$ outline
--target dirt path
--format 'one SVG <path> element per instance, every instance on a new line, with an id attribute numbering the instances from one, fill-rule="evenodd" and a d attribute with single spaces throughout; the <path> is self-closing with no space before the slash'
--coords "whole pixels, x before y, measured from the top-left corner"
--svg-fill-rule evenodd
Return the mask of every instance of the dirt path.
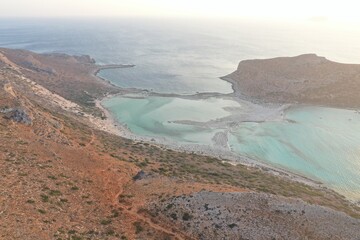
<path id="1" fill-rule="evenodd" d="M 152 228 L 164 233 L 168 234 L 176 239 L 180 240 L 185 239 L 193 239 L 188 236 L 181 233 L 177 232 L 171 230 L 171 227 L 167 228 L 165 228 L 162 226 L 153 222 L 151 218 L 148 218 L 142 215 L 137 212 L 138 209 L 136 207 L 132 207 L 129 211 L 129 206 L 120 203 L 119 200 L 120 195 L 123 193 L 123 189 L 122 189 L 115 195 L 114 200 L 114 205 L 116 205 L 122 208 L 125 213 L 130 215 L 134 217 L 134 218 L 142 221 L 146 223 Z M 126 185 L 125 183 L 124 186 Z"/>
<path id="2" fill-rule="evenodd" d="M 4 85 L 4 90 L 15 98 L 16 98 L 16 96 L 15 92 L 14 92 L 11 84 L 9 83 L 8 83 Z"/>
<path id="3" fill-rule="evenodd" d="M 169 229 L 163 227 L 153 222 L 151 219 L 137 213 L 137 209 L 133 210 L 133 208 L 130 210 L 127 209 L 127 206 L 126 206 L 119 203 L 116 204 L 122 207 L 124 212 L 135 217 L 135 218 L 140 220 L 146 223 L 152 228 L 164 233 L 168 234 L 180 240 L 183 239 L 192 239 L 185 235 L 184 234 L 175 232 Z"/>
<path id="4" fill-rule="evenodd" d="M 88 148 L 89 147 L 95 142 L 96 138 L 96 137 L 93 131 L 92 130 L 92 135 L 90 140 L 84 147 L 84 148 Z"/>

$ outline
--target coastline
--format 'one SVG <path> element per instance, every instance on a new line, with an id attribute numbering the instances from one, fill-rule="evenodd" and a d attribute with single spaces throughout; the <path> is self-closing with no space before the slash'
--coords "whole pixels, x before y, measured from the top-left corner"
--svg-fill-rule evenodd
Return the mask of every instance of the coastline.
<path id="1" fill-rule="evenodd" d="M 97 75 L 101 70 L 112 69 L 129 68 L 135 67 L 137 65 L 131 64 L 107 64 L 105 65 L 96 65 L 97 67 L 94 71 L 93 75 L 97 76 Z"/>
<path id="2" fill-rule="evenodd" d="M 245 41 L 217 34 L 201 36 L 175 27 L 175 35 L 169 35 L 169 27 L 140 20 L 100 21 L 98 32 L 94 34 L 91 22 L 69 22 L 60 28 L 44 29 L 24 47 L 46 51 L 61 51 L 65 53 L 37 53 L 26 50 L 0 50 L 0 123 L 2 188 L 0 216 L 4 219 L 0 239 L 87 239 L 314 239 L 360 239 L 360 111 L 346 111 L 320 108 L 302 101 L 276 102 L 277 92 L 273 92 L 274 99 L 262 98 L 261 91 L 276 89 L 271 83 L 252 89 L 260 95 L 252 95 L 243 88 L 243 81 L 230 84 L 216 77 L 232 72 L 236 58 L 275 54 L 277 50 L 255 48 L 251 37 Z M 21 46 L 23 31 L 8 35 L 10 46 Z M 50 32 L 55 38 L 50 41 L 40 37 Z M 200 44 L 186 44 L 197 39 Z M 244 75 L 251 83 L 252 75 Z M 254 76 L 260 70 L 253 67 Z"/>
<path id="3" fill-rule="evenodd" d="M 94 67 L 93 71 L 89 74 L 92 76 L 116 88 L 123 90 L 123 89 L 118 86 L 114 84 L 110 81 L 102 77 L 101 77 L 97 75 L 103 70 L 110 69 L 112 69 L 131 68 L 136 66 L 137 65 L 129 64 L 115 64 L 99 65 L 95 64 Z"/>
<path id="4" fill-rule="evenodd" d="M 209 145 L 191 144 L 185 144 L 177 142 L 164 138 L 144 137 L 133 134 L 125 125 L 120 123 L 102 103 L 104 100 L 118 96 L 125 97 L 145 98 L 150 96 L 161 97 L 176 97 L 197 100 L 212 97 L 219 97 L 236 101 L 242 105 L 247 104 L 250 108 L 246 110 L 249 114 L 234 116 L 227 118 L 218 119 L 206 124 L 215 128 L 219 124 L 223 124 L 222 121 L 232 122 L 236 121 L 245 122 L 284 121 L 281 113 L 292 107 L 296 107 L 299 105 L 266 104 L 258 104 L 245 100 L 240 97 L 236 97 L 232 94 L 219 94 L 207 93 L 190 95 L 166 94 L 161 94 L 135 89 L 125 89 L 114 85 L 114 89 L 118 91 L 109 92 L 97 97 L 94 102 L 96 107 L 102 112 L 106 119 L 99 116 L 97 117 L 91 114 L 83 112 L 79 105 L 69 108 L 59 100 L 58 102 L 64 110 L 71 111 L 77 114 L 84 120 L 86 119 L 94 128 L 128 139 L 139 142 L 145 142 L 162 149 L 170 149 L 175 151 L 201 155 L 216 158 L 222 161 L 235 165 L 241 164 L 242 165 L 256 168 L 282 178 L 301 183 L 320 189 L 331 189 L 321 182 L 315 180 L 280 167 L 271 165 L 267 163 L 232 152 L 228 143 L 224 144 L 228 130 L 225 131 L 223 135 L 213 139 L 214 146 Z M 98 70 L 99 66 L 93 65 L 87 75 L 98 81 L 104 82 L 104 79 L 92 74 Z M 53 94 L 47 93 L 48 97 L 54 98 Z M 68 100 L 64 99 L 65 102 L 71 102 Z M 350 198 L 349 201 L 355 203 Z M 257 109 L 254 110 L 254 105 Z M 195 124 L 191 122 L 188 124 Z"/>
<path id="5" fill-rule="evenodd" d="M 314 187 L 324 189 L 328 189 L 323 183 L 281 168 L 275 167 L 257 160 L 242 156 L 233 152 L 229 149 L 222 147 L 197 144 L 181 144 L 166 138 L 138 136 L 130 131 L 124 124 L 120 123 L 102 103 L 104 100 L 119 96 L 124 96 L 128 93 L 134 93 L 132 94 L 142 93 L 142 97 L 153 96 L 166 97 L 170 96 L 194 99 L 200 99 L 208 97 L 220 97 L 231 98 L 236 101 L 242 103 L 247 100 L 242 99 L 239 95 L 232 97 L 236 92 L 229 94 L 218 94 L 212 95 L 211 93 L 190 95 L 164 94 L 151 93 L 141 90 L 124 89 L 118 86 L 115 87 L 119 88 L 127 93 L 108 94 L 95 102 L 96 106 L 104 113 L 106 119 L 99 119 L 92 116 L 90 120 L 98 129 L 109 132 L 109 133 L 135 141 L 148 143 L 160 148 L 168 149 L 193 154 L 195 153 L 201 155 L 218 158 L 218 159 L 229 163 L 233 165 L 241 164 L 247 166 L 259 169 L 280 177 L 283 177 L 289 180 L 299 182 Z M 271 104 L 271 106 L 280 108 L 281 112 L 294 106 L 291 105 Z M 100 81 L 104 81 L 104 79 L 95 75 Z M 257 103 L 249 102 L 253 104 L 257 105 Z M 277 119 L 277 121 L 281 121 L 283 119 Z M 261 107 L 268 108 L 267 106 L 263 106 Z M 246 120 L 251 122 L 251 119 Z"/>

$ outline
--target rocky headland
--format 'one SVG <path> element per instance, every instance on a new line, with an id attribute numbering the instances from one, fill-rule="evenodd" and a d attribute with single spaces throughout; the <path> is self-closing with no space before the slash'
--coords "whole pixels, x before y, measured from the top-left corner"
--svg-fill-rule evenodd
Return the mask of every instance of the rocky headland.
<path id="1" fill-rule="evenodd" d="M 360 90 L 360 64 L 346 64 L 334 62 L 314 54 L 305 54 L 294 57 L 283 57 L 268 59 L 245 60 L 240 62 L 236 71 L 222 78 L 232 83 L 237 96 L 255 101 L 267 103 L 285 103 L 306 104 L 346 108 L 360 108 L 360 96 L 358 93 Z"/>

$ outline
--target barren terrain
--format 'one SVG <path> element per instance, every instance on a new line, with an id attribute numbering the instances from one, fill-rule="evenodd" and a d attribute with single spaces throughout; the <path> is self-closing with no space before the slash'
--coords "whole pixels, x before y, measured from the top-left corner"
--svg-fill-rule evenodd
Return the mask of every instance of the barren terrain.
<path id="1" fill-rule="evenodd" d="M 311 104 L 336 107 L 351 108 L 360 108 L 360 96 L 358 93 L 360 90 L 360 64 L 347 64 L 337 63 L 313 54 L 306 54 L 294 57 L 282 57 L 270 59 L 252 60 L 246 60 L 240 62 L 237 70 L 223 79 L 233 83 L 236 94 L 251 99 L 256 99 L 261 102 L 284 103 L 294 103 Z"/>
<path id="2" fill-rule="evenodd" d="M 98 68 L 90 57 L 76 57 L 58 54 L 41 55 L 21 50 L 0 49 L 0 239 L 221 239 L 221 235 L 228 239 L 269 239 L 270 235 L 276 239 L 294 238 L 311 239 L 358 239 L 360 209 L 336 193 L 323 188 L 317 188 L 276 176 L 261 169 L 239 165 L 235 166 L 215 158 L 170 150 L 150 143 L 128 140 L 103 130 L 104 114 L 95 104 L 96 99 L 110 93 L 123 91 L 97 78 L 93 74 Z M 218 215 L 214 213 L 209 217 L 200 217 L 204 211 L 198 205 L 206 202 L 224 210 Z M 185 206 L 190 216 L 180 216 L 184 220 L 175 221 L 167 208 L 171 203 L 178 212 Z M 264 226 L 270 222 L 270 226 L 286 224 L 286 229 L 297 229 L 296 233 L 289 231 L 284 236 L 281 228 L 262 229 L 256 226 Z M 202 227 L 209 226 L 212 231 L 197 227 L 200 221 Z M 224 226 L 234 227 L 214 227 L 220 220 Z M 305 216 L 298 216 L 301 209 L 305 209 Z M 194 197 L 201 199 L 195 204 L 191 202 Z M 315 236 L 313 229 L 322 229 Z M 269 200 L 268 205 L 264 205 L 264 198 Z M 304 219 L 305 226 L 298 227 Z M 247 215 L 238 209 L 246 209 Z M 329 223 L 329 216 L 335 223 Z M 240 217 L 239 223 L 233 223 Z M 328 231 L 333 234 L 321 234 Z M 185 204 L 188 199 L 192 204 Z"/>

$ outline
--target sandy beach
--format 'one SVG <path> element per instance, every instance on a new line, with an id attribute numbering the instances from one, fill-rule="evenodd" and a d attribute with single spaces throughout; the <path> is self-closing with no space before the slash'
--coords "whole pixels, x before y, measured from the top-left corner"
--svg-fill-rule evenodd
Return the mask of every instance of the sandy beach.
<path id="1" fill-rule="evenodd" d="M 104 113 L 105 117 L 103 120 L 87 114 L 86 116 L 94 126 L 101 130 L 132 140 L 142 142 L 146 142 L 158 147 L 171 150 L 198 154 L 222 159 L 235 165 L 240 164 L 261 169 L 261 170 L 269 172 L 275 175 L 284 177 L 288 179 L 316 187 L 326 188 L 321 183 L 297 174 L 292 173 L 284 169 L 280 169 L 247 157 L 239 155 L 231 150 L 227 141 L 227 133 L 230 129 L 226 130 L 221 138 L 213 139 L 214 146 L 197 144 L 183 144 L 164 137 L 152 137 L 140 136 L 133 133 L 123 124 L 117 121 L 108 109 L 103 106 L 102 102 L 114 97 L 122 97 L 145 98 L 149 96 L 169 97 L 168 96 L 197 100 L 209 97 L 217 97 L 234 100 L 238 102 L 243 106 L 241 110 L 229 109 L 232 113 L 230 116 L 205 123 L 206 127 L 215 127 L 219 125 L 228 125 L 234 127 L 244 122 L 283 121 L 284 111 L 290 107 L 290 104 L 268 104 L 265 106 L 242 99 L 238 94 L 210 94 L 212 93 L 190 95 L 162 94 L 144 91 L 125 89 L 125 93 L 113 94 L 109 94 L 102 98 L 95 101 L 96 106 Z M 186 124 L 196 125 L 198 123 L 192 122 L 187 122 Z M 102 82 L 104 79 L 98 77 Z"/>

